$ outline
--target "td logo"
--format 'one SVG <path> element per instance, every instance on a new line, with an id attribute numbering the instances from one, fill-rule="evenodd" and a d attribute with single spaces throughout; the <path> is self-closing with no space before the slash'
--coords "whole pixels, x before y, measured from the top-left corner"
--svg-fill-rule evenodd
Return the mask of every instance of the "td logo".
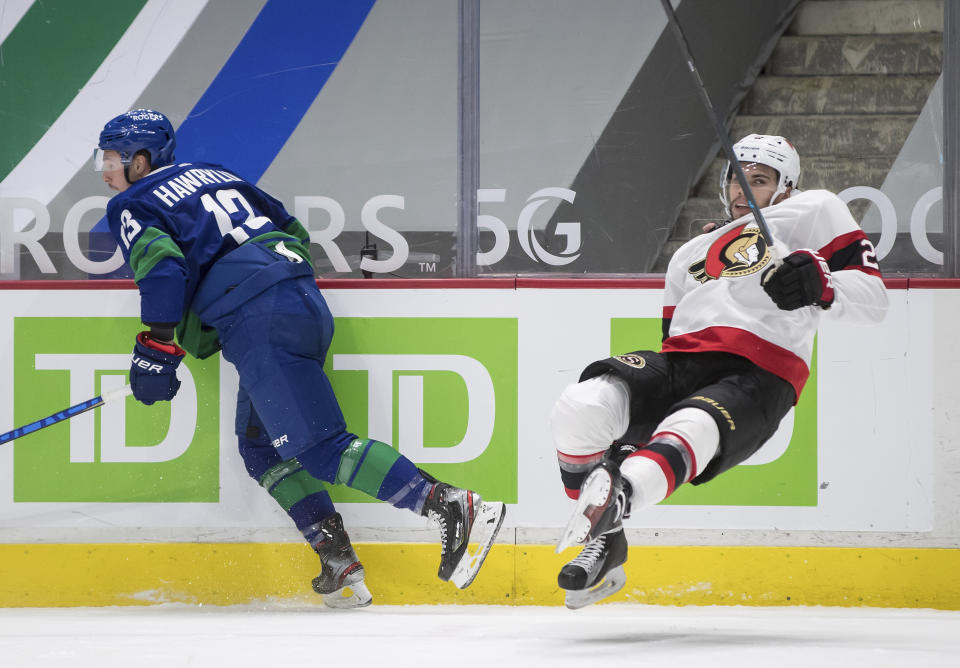
<path id="1" fill-rule="evenodd" d="M 435 477 L 453 484 L 469 486 L 489 498 L 511 503 L 517 502 L 517 428 L 518 330 L 516 318 L 337 318 L 337 331 L 327 358 L 327 371 L 342 406 L 350 432 L 387 442 Z M 332 488 L 335 500 L 368 501 L 367 497 L 343 488 Z"/>
<path id="2" fill-rule="evenodd" d="M 37 432 L 14 443 L 14 502 L 216 502 L 219 497 L 219 414 L 218 357 L 200 361 L 188 357 L 178 370 L 181 387 L 174 401 L 145 406 L 129 397 Z M 134 336 L 142 326 L 136 318 L 50 318 L 20 317 L 14 321 L 14 422 L 21 425 L 126 384 Z"/>

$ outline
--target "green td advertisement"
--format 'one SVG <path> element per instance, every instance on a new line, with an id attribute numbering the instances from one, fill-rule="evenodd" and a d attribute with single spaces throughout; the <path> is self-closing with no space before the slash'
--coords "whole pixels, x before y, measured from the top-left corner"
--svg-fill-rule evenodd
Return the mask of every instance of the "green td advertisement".
<path id="1" fill-rule="evenodd" d="M 518 322 L 516 318 L 371 318 L 349 317 L 336 319 L 337 331 L 327 358 L 327 370 L 346 417 L 347 423 L 352 432 L 387 442 L 432 475 L 453 484 L 466 485 L 487 497 L 515 504 L 518 497 Z M 370 498 L 348 489 L 335 488 L 334 500 L 366 501 Z"/>
<path id="2" fill-rule="evenodd" d="M 174 401 L 145 406 L 129 397 L 39 431 L 14 443 L 14 502 L 216 502 L 219 498 L 219 355 L 203 361 L 187 358 L 177 371 L 182 385 Z M 57 317 L 18 317 L 14 319 L 14 413 L 16 424 L 25 424 L 126 384 L 134 336 L 143 327 L 137 318 Z"/>
<path id="3" fill-rule="evenodd" d="M 517 390 L 518 327 L 516 318 L 349 318 L 337 318 L 337 332 L 325 365 L 352 432 L 389 443 L 434 476 L 478 490 L 486 496 L 514 503 L 518 499 Z M 14 502 L 218 502 L 220 488 L 219 447 L 236 448 L 232 425 L 220 431 L 219 355 L 202 361 L 188 357 L 178 370 L 181 387 L 174 401 L 145 406 L 129 397 L 39 431 L 15 444 Z M 14 322 L 14 416 L 17 424 L 25 424 L 126 384 L 131 344 L 141 325 L 136 318 L 58 317 L 15 317 Z M 368 502 L 375 499 L 339 486 L 330 490 L 337 501 Z"/>

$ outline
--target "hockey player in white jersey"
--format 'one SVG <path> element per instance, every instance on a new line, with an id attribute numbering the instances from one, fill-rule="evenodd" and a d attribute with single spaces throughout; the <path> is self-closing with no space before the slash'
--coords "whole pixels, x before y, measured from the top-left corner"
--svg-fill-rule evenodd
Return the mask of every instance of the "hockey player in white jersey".
<path id="1" fill-rule="evenodd" d="M 783 137 L 752 134 L 735 143 L 734 150 L 776 244 L 769 248 L 728 162 L 722 171 L 720 196 L 729 221 L 687 242 L 673 255 L 666 273 L 663 312 L 663 341 L 660 352 L 639 351 L 594 362 L 583 371 L 579 382 L 566 388 L 552 410 L 551 427 L 566 493 L 578 502 L 557 549 L 584 543 L 581 553 L 562 568 L 557 579 L 570 608 L 579 608 L 608 596 L 624 586 L 627 545 L 622 520 L 626 515 L 662 501 L 683 483 L 703 484 L 747 459 L 774 434 L 782 418 L 797 401 L 808 377 L 815 333 L 821 318 L 838 318 L 868 324 L 883 320 L 888 302 L 874 248 L 839 197 L 825 190 L 798 191 L 800 168 L 798 151 Z"/>

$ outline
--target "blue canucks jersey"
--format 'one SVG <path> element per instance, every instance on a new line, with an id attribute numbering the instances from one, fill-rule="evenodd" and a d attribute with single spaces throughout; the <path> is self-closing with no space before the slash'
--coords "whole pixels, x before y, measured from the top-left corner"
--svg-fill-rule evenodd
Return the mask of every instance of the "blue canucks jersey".
<path id="1" fill-rule="evenodd" d="M 194 343 L 189 332 L 200 333 L 199 322 L 190 323 L 190 306 L 198 285 L 215 262 L 247 241 L 274 247 L 279 241 L 309 263 L 307 232 L 280 202 L 255 186 L 218 165 L 206 163 L 183 163 L 157 169 L 112 198 L 106 207 L 109 226 L 134 274 L 141 296 L 141 320 L 146 323 L 178 323 L 177 334 L 180 345 L 193 354 L 203 357 L 216 351 L 207 346 L 201 352 Z"/>

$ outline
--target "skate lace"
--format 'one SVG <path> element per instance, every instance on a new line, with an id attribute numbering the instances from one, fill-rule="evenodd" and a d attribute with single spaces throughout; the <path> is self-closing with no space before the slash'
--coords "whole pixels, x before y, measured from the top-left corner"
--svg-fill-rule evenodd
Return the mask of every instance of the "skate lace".
<path id="1" fill-rule="evenodd" d="M 606 536 L 601 536 L 586 545 L 580 555 L 570 562 L 571 564 L 586 567 L 590 567 L 602 556 L 605 546 L 606 540 Z"/>
<path id="2" fill-rule="evenodd" d="M 447 519 L 442 513 L 435 511 L 429 511 L 429 519 L 432 520 L 439 529 L 441 534 L 441 544 L 442 554 L 450 553 L 450 542 L 448 536 Z"/>

